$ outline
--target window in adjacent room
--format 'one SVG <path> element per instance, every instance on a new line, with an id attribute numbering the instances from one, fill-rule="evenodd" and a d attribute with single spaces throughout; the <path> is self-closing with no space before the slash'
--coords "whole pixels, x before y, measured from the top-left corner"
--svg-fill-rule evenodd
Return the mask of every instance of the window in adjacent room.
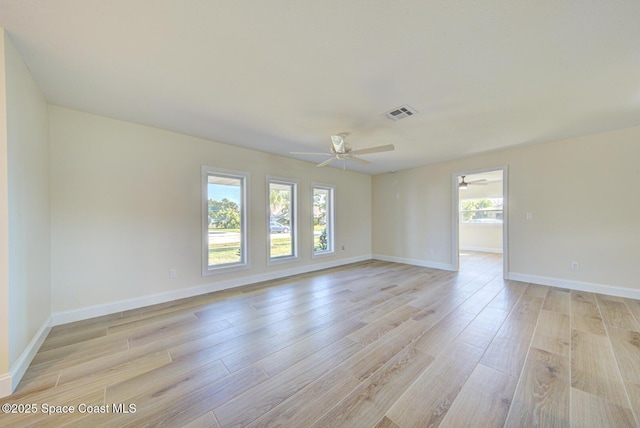
<path id="1" fill-rule="evenodd" d="M 333 253 L 334 249 L 334 186 L 313 185 L 313 235 L 314 255 Z"/>
<path id="2" fill-rule="evenodd" d="M 247 214 L 248 173 L 226 170 L 210 167 L 202 167 L 203 193 L 203 274 L 207 275 L 222 270 L 234 269 L 248 267 L 247 242 Z"/>
<path id="3" fill-rule="evenodd" d="M 297 215 L 296 211 L 297 205 L 297 182 L 285 179 L 281 179 L 267 176 L 268 192 L 268 229 L 269 261 L 275 261 L 296 258 L 297 254 Z"/>
<path id="4" fill-rule="evenodd" d="M 479 199 L 462 199 L 460 202 L 460 222 L 467 224 L 502 224 L 503 220 L 503 198 L 483 198 Z"/>

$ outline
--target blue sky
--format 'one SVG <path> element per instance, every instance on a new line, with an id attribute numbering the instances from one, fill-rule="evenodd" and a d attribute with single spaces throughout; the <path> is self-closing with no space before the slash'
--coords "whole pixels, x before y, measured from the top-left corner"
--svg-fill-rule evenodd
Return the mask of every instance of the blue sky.
<path id="1" fill-rule="evenodd" d="M 225 198 L 231 201 L 240 204 L 240 187 L 236 186 L 215 184 L 210 183 L 208 186 L 208 198 L 220 201 Z"/>

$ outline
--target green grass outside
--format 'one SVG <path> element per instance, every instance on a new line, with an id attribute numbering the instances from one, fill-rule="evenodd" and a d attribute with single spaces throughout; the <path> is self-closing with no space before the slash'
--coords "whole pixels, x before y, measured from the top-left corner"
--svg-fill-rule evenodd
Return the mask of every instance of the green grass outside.
<path id="1" fill-rule="evenodd" d="M 290 237 L 286 237 L 282 238 L 275 238 L 271 239 L 271 243 L 270 254 L 271 257 L 288 256 L 292 256 L 292 242 Z"/>
<path id="2" fill-rule="evenodd" d="M 209 265 L 233 263 L 240 262 L 241 259 L 239 253 L 239 242 L 229 242 L 231 243 L 215 244 L 209 243 Z M 272 246 L 270 250 L 270 256 L 275 257 L 291 255 L 292 251 L 291 237 L 283 237 L 281 238 L 274 238 L 271 240 Z"/>
<path id="3" fill-rule="evenodd" d="M 239 247 L 239 242 L 232 242 L 228 243 L 216 244 L 209 243 L 209 265 L 235 263 L 240 262 Z M 287 236 L 279 238 L 273 238 L 271 241 L 270 257 L 277 257 L 291 255 L 292 251 L 292 247 L 291 238 Z M 239 229 L 219 229 L 210 227 L 209 230 L 215 232 L 239 232 Z M 320 236 L 314 234 L 313 243 L 314 249 L 320 247 Z M 326 228 L 326 225 L 314 225 L 314 231 L 321 232 Z"/>

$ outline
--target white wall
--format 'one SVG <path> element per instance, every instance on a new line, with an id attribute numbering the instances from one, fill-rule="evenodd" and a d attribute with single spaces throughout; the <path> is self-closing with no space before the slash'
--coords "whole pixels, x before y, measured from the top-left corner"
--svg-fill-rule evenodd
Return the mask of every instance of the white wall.
<path id="1" fill-rule="evenodd" d="M 9 262 L 9 247 L 8 226 L 9 222 L 8 193 L 8 179 L 7 126 L 6 73 L 5 39 L 7 38 L 4 29 L 0 28 L 0 397 L 6 396 L 12 392 L 12 380 L 9 368 L 9 280 L 8 272 Z"/>
<path id="2" fill-rule="evenodd" d="M 373 177 L 373 251 L 376 256 L 417 261 L 452 268 L 452 173 L 509 165 L 509 270 L 511 277 L 578 287 L 591 285 L 617 287 L 637 293 L 640 289 L 635 270 L 640 230 L 637 215 L 640 210 L 640 198 L 629 198 L 629 183 L 640 183 L 640 128 L 630 128 L 552 143 L 530 146 Z M 580 262 L 580 270 L 572 271 L 569 263 L 574 260 Z M 533 221 L 524 219 L 528 212 L 535 214 Z"/>
<path id="3" fill-rule="evenodd" d="M 50 260 L 50 244 L 48 106 L 44 97 L 8 36 L 5 40 L 7 64 L 7 112 L 9 169 L 9 280 L 10 364 L 14 364 L 41 327 L 47 322 L 51 314 Z"/>
<path id="4" fill-rule="evenodd" d="M 53 106 L 50 110 L 51 166 L 52 278 L 53 310 L 62 322 L 81 314 L 90 314 L 91 307 L 97 307 L 93 315 L 129 305 L 153 303 L 155 295 L 160 300 L 254 281 L 369 258 L 371 253 L 371 176 L 332 168 L 317 168 L 312 164 Z M 250 270 L 201 277 L 201 165 L 250 172 Z M 266 175 L 299 179 L 299 260 L 295 262 L 267 265 Z M 336 254 L 312 259 L 311 181 L 336 185 Z M 169 279 L 169 268 L 177 269 L 177 278 Z"/>
<path id="5" fill-rule="evenodd" d="M 9 37 L 4 34 L 3 50 L 6 96 L 4 101 L 6 122 L 6 150 L 0 149 L 6 156 L 7 197 L 0 198 L 7 203 L 8 249 L 8 268 L 1 271 L 8 272 L 7 298 L 8 302 L 8 350 L 2 350 L 2 358 L 8 358 L 13 389 L 23 374 L 48 328 L 51 310 L 50 263 L 49 190 L 48 110 L 46 101 Z"/>
<path id="6" fill-rule="evenodd" d="M 459 225 L 459 249 L 462 250 L 501 253 L 503 249 L 502 234 L 502 224 L 496 224 L 492 223 L 488 224 L 467 223 Z"/>
<path id="7" fill-rule="evenodd" d="M 461 250 L 484 251 L 501 253 L 503 249 L 503 242 L 502 238 L 503 234 L 502 224 L 486 223 L 460 223 L 459 228 L 459 247 Z M 485 185 L 469 185 L 467 189 L 458 191 L 460 200 L 465 199 L 498 198 L 502 198 L 502 181 L 491 181 Z M 470 176 L 465 180 L 470 181 L 474 180 L 474 176 Z"/>

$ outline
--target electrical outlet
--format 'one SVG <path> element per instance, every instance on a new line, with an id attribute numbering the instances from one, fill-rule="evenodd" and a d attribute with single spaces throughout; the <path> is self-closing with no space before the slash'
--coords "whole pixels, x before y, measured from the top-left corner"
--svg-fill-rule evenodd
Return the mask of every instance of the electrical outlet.
<path id="1" fill-rule="evenodd" d="M 572 270 L 579 270 L 579 262 L 577 261 L 572 261 L 570 266 Z"/>
<path id="2" fill-rule="evenodd" d="M 528 213 L 526 213 L 526 220 L 533 220 L 534 218 L 534 214 L 530 212 Z"/>
<path id="3" fill-rule="evenodd" d="M 176 278 L 177 276 L 177 272 L 175 268 L 171 268 L 169 271 L 169 278 Z"/>
<path id="4" fill-rule="evenodd" d="M 342 251 L 345 251 L 346 247 L 345 249 L 345 245 L 342 245 L 341 247 Z"/>

